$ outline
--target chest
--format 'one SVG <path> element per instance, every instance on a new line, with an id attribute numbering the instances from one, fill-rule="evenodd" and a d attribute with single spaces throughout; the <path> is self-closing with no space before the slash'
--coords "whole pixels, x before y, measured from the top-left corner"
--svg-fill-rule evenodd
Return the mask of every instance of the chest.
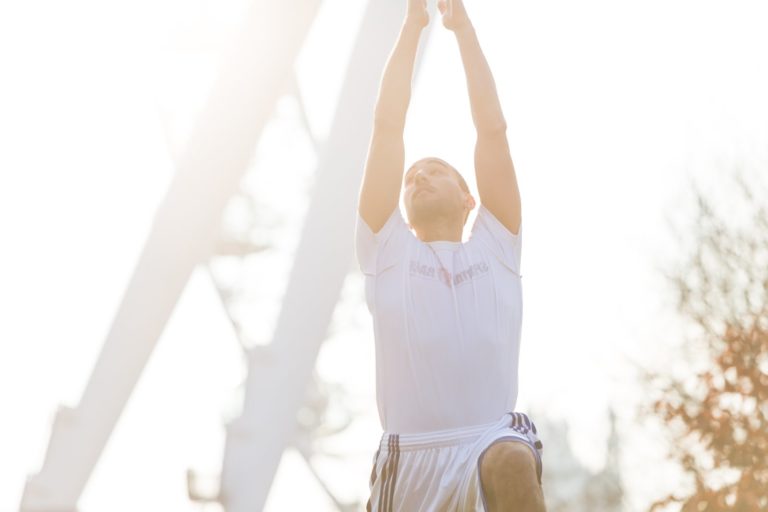
<path id="1" fill-rule="evenodd" d="M 366 284 L 366 296 L 373 315 L 391 320 L 404 315 L 414 315 L 436 321 L 454 316 L 463 317 L 466 321 L 506 312 L 512 315 L 521 307 L 521 287 L 520 278 L 504 266 L 492 255 L 471 246 L 464 246 L 444 248 L 418 244 L 406 251 L 375 276 L 371 276 Z"/>

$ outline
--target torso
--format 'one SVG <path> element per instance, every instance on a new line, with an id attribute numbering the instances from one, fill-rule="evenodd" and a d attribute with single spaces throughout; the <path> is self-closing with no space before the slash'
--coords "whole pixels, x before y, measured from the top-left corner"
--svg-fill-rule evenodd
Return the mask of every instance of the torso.
<path id="1" fill-rule="evenodd" d="M 366 275 L 366 299 L 374 320 L 377 369 L 377 395 L 382 426 L 389 432 L 409 433 L 448 429 L 491 422 L 513 409 L 516 401 L 519 345 L 522 315 L 522 295 L 520 275 L 500 260 L 489 245 L 486 234 L 471 237 L 468 242 L 422 242 L 400 225 L 379 251 L 375 275 Z"/>

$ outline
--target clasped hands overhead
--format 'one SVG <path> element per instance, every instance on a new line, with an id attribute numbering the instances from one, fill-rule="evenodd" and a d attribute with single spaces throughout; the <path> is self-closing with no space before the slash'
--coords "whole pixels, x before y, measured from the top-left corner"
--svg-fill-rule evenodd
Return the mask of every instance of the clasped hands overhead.
<path id="1" fill-rule="evenodd" d="M 438 0 L 437 5 L 438 9 L 442 16 L 442 20 L 444 27 L 454 32 L 472 26 L 464 5 L 463 0 Z M 428 11 L 428 1 L 434 0 L 408 0 L 407 21 L 414 23 L 423 28 L 429 24 L 430 19 Z"/>

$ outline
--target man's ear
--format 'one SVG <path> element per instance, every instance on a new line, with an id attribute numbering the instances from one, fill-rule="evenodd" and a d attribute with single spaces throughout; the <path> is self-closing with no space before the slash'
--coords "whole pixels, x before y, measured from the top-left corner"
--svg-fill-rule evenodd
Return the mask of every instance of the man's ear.
<path id="1" fill-rule="evenodd" d="M 465 200 L 465 204 L 468 208 L 470 211 L 474 209 L 476 205 L 476 201 L 472 195 L 468 193 Z"/>

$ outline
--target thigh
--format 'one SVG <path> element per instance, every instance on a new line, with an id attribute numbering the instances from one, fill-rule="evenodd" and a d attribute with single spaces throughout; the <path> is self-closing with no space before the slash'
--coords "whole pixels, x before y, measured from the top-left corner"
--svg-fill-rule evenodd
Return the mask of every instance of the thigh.
<path id="1" fill-rule="evenodd" d="M 509 413 L 507 423 L 499 429 L 484 437 L 476 447 L 474 454 L 474 463 L 471 472 L 466 475 L 460 500 L 461 505 L 460 510 L 468 512 L 486 510 L 485 499 L 482 492 L 481 481 L 481 465 L 488 451 L 499 443 L 503 443 L 521 456 L 519 458 L 522 464 L 529 464 L 533 460 L 533 466 L 535 470 L 535 478 L 541 483 L 542 466 L 541 455 L 543 446 L 537 435 L 536 428 L 528 416 L 522 413 Z"/>
<path id="2" fill-rule="evenodd" d="M 527 472 L 536 483 L 536 470 L 537 466 L 536 459 L 527 440 L 513 436 L 501 437 L 494 439 L 482 447 L 482 451 L 476 455 L 474 464 L 471 472 L 467 474 L 460 500 L 459 511 L 464 512 L 482 512 L 488 509 L 483 489 L 489 473 L 498 471 L 497 467 L 503 464 L 509 465 L 506 469 L 512 473 Z"/>
<path id="3" fill-rule="evenodd" d="M 509 441 L 516 441 L 529 448 L 532 455 L 535 461 L 536 469 L 536 474 L 539 484 L 541 484 L 542 470 L 542 455 L 543 445 L 538 436 L 536 427 L 532 420 L 524 413 L 516 412 L 510 414 L 510 426 L 497 436 L 497 439 L 509 437 Z"/>
<path id="4" fill-rule="evenodd" d="M 500 476 L 506 478 L 518 480 L 530 480 L 534 482 L 538 481 L 536 452 L 527 441 L 514 437 L 499 438 L 485 449 L 478 460 L 478 470 L 483 488 L 487 488 L 488 484 L 494 476 Z"/>

